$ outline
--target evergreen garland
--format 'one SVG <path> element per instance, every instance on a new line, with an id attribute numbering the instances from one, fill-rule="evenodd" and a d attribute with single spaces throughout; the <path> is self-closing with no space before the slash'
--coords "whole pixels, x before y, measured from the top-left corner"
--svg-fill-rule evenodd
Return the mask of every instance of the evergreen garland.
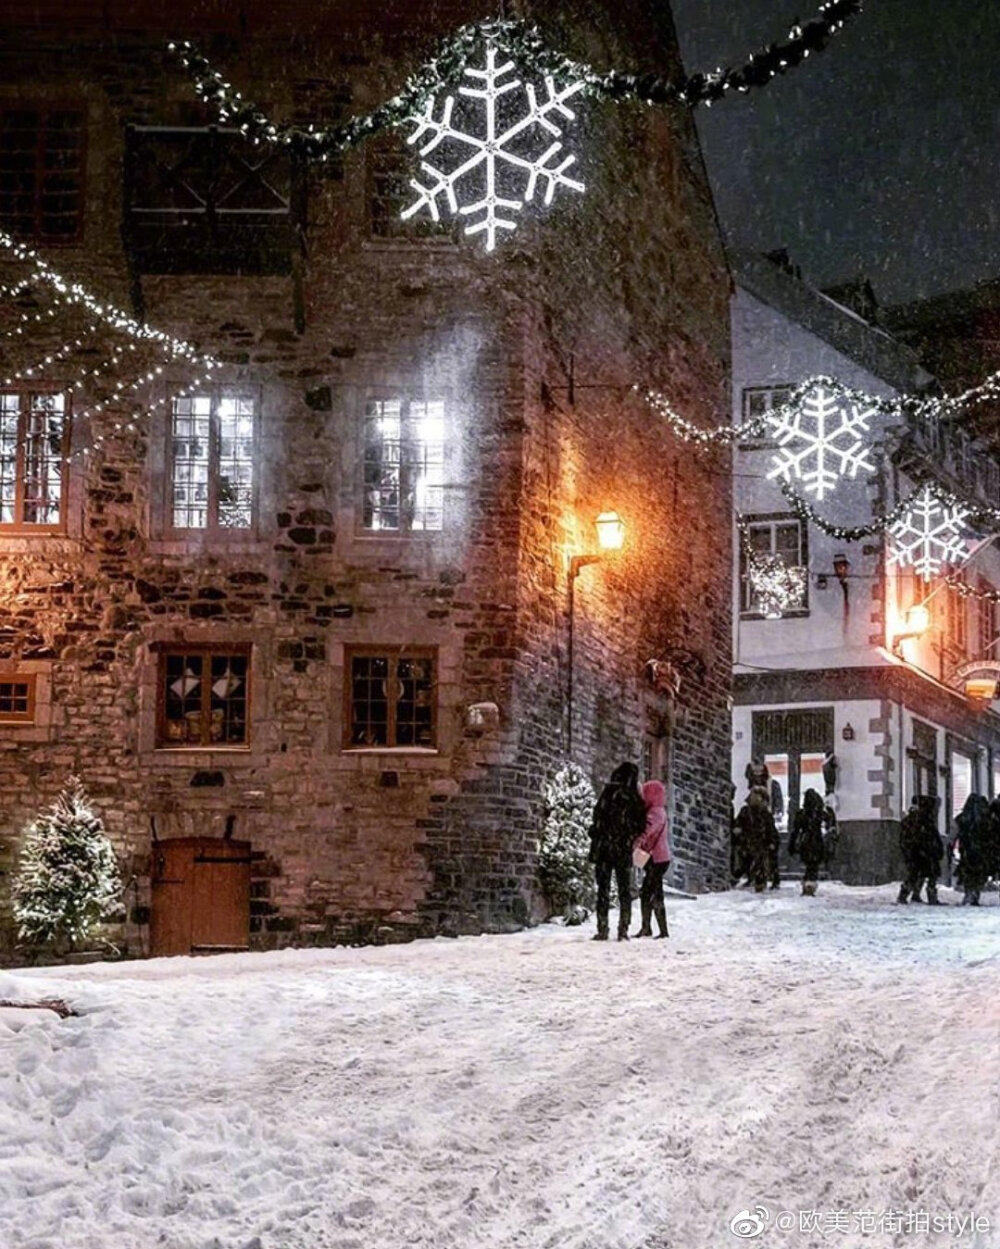
<path id="1" fill-rule="evenodd" d="M 114 912 L 120 903 L 122 883 L 117 860 L 99 815 L 93 811 L 80 780 L 73 776 L 53 804 L 26 827 L 19 865 L 12 884 L 13 911 L 20 939 L 33 944 L 65 941 L 74 946 Z"/>
<path id="2" fill-rule="evenodd" d="M 550 914 L 565 913 L 580 905 L 592 906 L 594 901 L 594 884 L 593 869 L 589 861 L 589 831 L 595 803 L 595 794 L 589 778 L 577 765 L 570 763 L 560 769 L 545 787 L 545 816 L 539 845 L 538 864 L 539 880 Z"/>

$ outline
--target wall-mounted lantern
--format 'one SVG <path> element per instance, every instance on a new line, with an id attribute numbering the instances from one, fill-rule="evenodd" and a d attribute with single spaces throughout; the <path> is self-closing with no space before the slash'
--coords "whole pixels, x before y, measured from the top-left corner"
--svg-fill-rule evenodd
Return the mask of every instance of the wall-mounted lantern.
<path id="1" fill-rule="evenodd" d="M 893 635 L 892 642 L 892 652 L 901 657 L 901 644 L 905 640 L 923 635 L 930 626 L 931 620 L 930 610 L 923 602 L 909 606 L 905 614 L 905 628 L 903 632 Z"/>
<path id="2" fill-rule="evenodd" d="M 622 519 L 616 511 L 608 510 L 599 514 L 594 521 L 599 551 L 571 557 L 568 573 L 568 646 L 567 665 L 568 669 L 567 686 L 567 755 L 571 756 L 572 748 L 573 718 L 574 657 L 575 583 L 581 569 L 602 559 L 606 552 L 620 550 L 624 544 L 626 528 Z"/>
<path id="3" fill-rule="evenodd" d="M 850 722 L 846 722 L 842 729 L 842 738 L 846 741 L 853 741 L 855 738 L 855 731 Z"/>

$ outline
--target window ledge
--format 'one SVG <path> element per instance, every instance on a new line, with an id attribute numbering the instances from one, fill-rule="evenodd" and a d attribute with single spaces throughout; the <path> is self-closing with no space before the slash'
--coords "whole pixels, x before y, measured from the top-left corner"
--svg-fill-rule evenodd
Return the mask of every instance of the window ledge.
<path id="1" fill-rule="evenodd" d="M 766 621 L 775 623 L 780 620 L 796 618 L 798 619 L 810 617 L 810 609 L 795 609 L 782 612 L 781 617 L 769 617 L 759 612 L 748 612 L 742 611 L 740 614 L 740 621 Z"/>
<path id="2" fill-rule="evenodd" d="M 229 745 L 213 744 L 209 745 L 169 746 L 157 745 L 154 749 L 156 755 L 220 754 L 251 754 L 252 748 L 248 745 Z"/>
<path id="3" fill-rule="evenodd" d="M 344 755 L 384 755 L 401 756 L 405 755 L 418 756 L 436 756 L 440 754 L 440 750 L 435 747 L 417 747 L 413 746 L 399 747 L 379 746 L 375 747 L 343 747 L 340 753 Z"/>

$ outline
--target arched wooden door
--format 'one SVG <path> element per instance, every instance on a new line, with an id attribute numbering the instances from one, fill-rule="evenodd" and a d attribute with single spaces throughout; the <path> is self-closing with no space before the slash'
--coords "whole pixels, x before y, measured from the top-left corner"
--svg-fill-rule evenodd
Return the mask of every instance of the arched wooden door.
<path id="1" fill-rule="evenodd" d="M 152 886 L 150 932 L 150 951 L 152 956 L 243 950 L 249 948 L 250 843 L 205 837 L 192 837 L 158 841 L 152 847 Z"/>

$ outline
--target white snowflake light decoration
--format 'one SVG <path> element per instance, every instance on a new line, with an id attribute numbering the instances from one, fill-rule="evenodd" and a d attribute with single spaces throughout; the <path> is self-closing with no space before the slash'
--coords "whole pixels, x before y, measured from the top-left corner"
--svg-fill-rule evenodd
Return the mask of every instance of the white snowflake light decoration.
<path id="1" fill-rule="evenodd" d="M 804 395 L 796 408 L 778 408 L 769 420 L 769 426 L 781 449 L 774 455 L 774 466 L 766 475 L 771 479 L 779 477 L 787 481 L 793 476 L 802 480 L 804 489 L 820 500 L 833 490 L 843 476 L 856 477 L 859 471 L 874 472 L 874 465 L 869 458 L 869 421 L 876 411 L 852 399 L 842 398 L 818 384 Z"/>
<path id="2" fill-rule="evenodd" d="M 524 103 L 518 120 L 501 119 L 497 101 L 523 86 L 520 80 L 505 77 L 515 69 L 513 60 L 497 65 L 497 47 L 491 42 L 486 47 L 486 70 L 465 67 L 463 73 L 483 86 L 460 86 L 458 95 L 477 102 L 474 112 L 482 114 L 482 134 L 470 132 L 477 119 L 462 108 L 461 124 L 468 122 L 469 130 L 454 123 L 456 96 L 446 96 L 439 120 L 435 120 L 435 99 L 428 100 L 424 114 L 414 119 L 417 128 L 408 139 L 409 144 L 423 143 L 419 150 L 422 158 L 442 146 L 439 158 L 451 171 L 422 160 L 421 168 L 428 177 L 425 184 L 415 179 L 410 182 L 418 198 L 400 214 L 406 220 L 425 207 L 434 221 L 440 221 L 441 200 L 451 213 L 475 218 L 465 229 L 465 234 L 485 233 L 487 251 L 494 250 L 498 230 L 512 231 L 517 226 L 511 215 L 533 200 L 539 178 L 545 183 L 544 204 L 549 206 L 558 186 L 582 192 L 585 185 L 565 174 L 576 158 L 568 153 L 560 159 L 562 130 L 553 120 L 553 114 L 570 121 L 576 116 L 564 103 L 585 85 L 579 80 L 558 89 L 550 76 L 543 79 L 547 98 L 540 103 L 533 83 L 523 83 Z M 459 190 L 477 197 L 468 203 L 459 203 Z M 540 151 L 549 137 L 556 140 Z"/>
<path id="3" fill-rule="evenodd" d="M 926 486 L 916 498 L 905 516 L 889 527 L 891 538 L 888 560 L 903 566 L 912 565 L 915 572 L 925 580 L 930 580 L 944 565 L 961 563 L 968 555 L 964 533 L 964 522 L 968 512 L 963 506 L 949 506 L 941 502 Z"/>

